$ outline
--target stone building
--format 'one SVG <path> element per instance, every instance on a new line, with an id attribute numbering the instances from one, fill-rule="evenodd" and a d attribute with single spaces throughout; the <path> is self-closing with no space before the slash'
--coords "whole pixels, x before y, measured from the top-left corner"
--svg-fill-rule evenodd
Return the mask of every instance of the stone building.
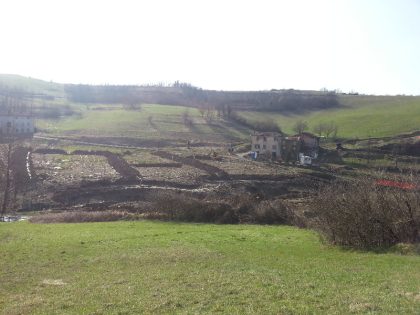
<path id="1" fill-rule="evenodd" d="M 313 158 L 317 158 L 318 156 L 319 150 L 319 146 L 320 138 L 313 134 L 308 132 L 303 132 L 300 134 L 293 137 L 298 137 L 301 143 L 301 146 L 300 151 L 305 155 L 309 156 Z"/>
<path id="2" fill-rule="evenodd" d="M 0 114 L 0 137 L 13 137 L 20 138 L 25 137 L 32 136 L 35 131 L 34 119 L 31 115 L 11 114 Z"/>
<path id="3" fill-rule="evenodd" d="M 281 148 L 282 134 L 275 132 L 254 132 L 251 136 L 251 141 L 252 145 L 251 150 L 255 152 L 259 155 L 263 154 L 268 156 L 272 159 L 277 159 L 281 157 Z"/>

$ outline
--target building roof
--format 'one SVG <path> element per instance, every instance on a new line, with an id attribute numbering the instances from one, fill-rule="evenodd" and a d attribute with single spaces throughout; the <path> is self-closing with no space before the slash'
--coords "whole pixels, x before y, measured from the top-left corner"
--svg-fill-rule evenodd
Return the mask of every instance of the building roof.
<path id="1" fill-rule="evenodd" d="M 285 138 L 286 140 L 295 141 L 300 141 L 300 136 L 290 136 Z"/>
<path id="2" fill-rule="evenodd" d="M 263 136 L 268 137 L 272 136 L 276 137 L 278 136 L 282 136 L 282 134 L 278 132 L 260 132 L 254 131 L 252 135 L 253 136 Z"/>
<path id="3" fill-rule="evenodd" d="M 295 137 L 306 136 L 319 139 L 319 137 L 311 133 L 307 132 L 302 132 L 301 134 L 297 134 L 292 137 Z"/>

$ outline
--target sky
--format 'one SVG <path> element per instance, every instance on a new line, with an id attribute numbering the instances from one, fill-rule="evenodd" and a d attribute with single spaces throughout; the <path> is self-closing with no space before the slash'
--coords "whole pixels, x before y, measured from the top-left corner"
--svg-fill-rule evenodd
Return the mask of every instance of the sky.
<path id="1" fill-rule="evenodd" d="M 317 90 L 323 89 L 370 94 L 395 94 L 420 95 L 420 0 L 414 0 L 253 0 L 82 0 L 0 0 L 0 73 L 16 74 L 64 83 L 111 84 L 137 84 L 182 81 L 207 89 L 232 90 L 304 89 Z"/>

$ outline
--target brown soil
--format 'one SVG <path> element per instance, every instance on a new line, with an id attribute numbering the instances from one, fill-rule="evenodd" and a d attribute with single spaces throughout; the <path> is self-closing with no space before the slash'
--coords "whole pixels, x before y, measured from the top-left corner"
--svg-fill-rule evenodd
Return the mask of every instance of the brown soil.
<path id="1" fill-rule="evenodd" d="M 21 191 L 25 189 L 29 185 L 30 181 L 30 177 L 28 173 L 27 164 L 27 157 L 29 152 L 30 152 L 29 148 L 23 147 L 21 146 L 16 148 L 13 152 L 11 158 L 11 162 L 12 160 L 11 166 L 15 187 L 17 191 Z"/>
<path id="2" fill-rule="evenodd" d="M 126 160 L 119 155 L 108 151 L 89 151 L 77 150 L 71 153 L 74 155 L 86 155 L 103 156 L 107 158 L 109 164 L 122 176 L 129 179 L 136 179 L 140 177 L 140 173 L 137 169 L 133 168 L 128 164 Z"/>
<path id="3" fill-rule="evenodd" d="M 199 160 L 189 157 L 184 157 L 177 155 L 164 151 L 158 151 L 153 153 L 157 156 L 180 163 L 191 166 L 204 171 L 208 173 L 212 177 L 221 179 L 222 178 L 228 178 L 229 174 L 223 170 L 219 168 L 199 161 Z"/>
<path id="4" fill-rule="evenodd" d="M 171 151 L 142 151 L 130 150 L 125 156 L 107 151 L 75 151 L 70 154 L 59 154 L 63 151 L 52 149 L 38 151 L 33 156 L 37 180 L 37 187 L 32 202 L 32 210 L 41 209 L 90 209 L 94 210 L 109 209 L 127 209 L 131 211 L 150 206 L 159 199 L 159 194 L 168 192 L 187 198 L 204 198 L 208 201 L 229 200 L 235 196 L 248 195 L 254 196 L 257 201 L 274 199 L 305 200 L 319 184 L 332 178 L 322 172 L 315 171 L 265 162 L 255 162 L 218 150 L 216 157 L 213 156 L 214 148 L 208 147 L 189 149 L 185 147 Z M 130 163 L 124 157 L 129 158 Z M 140 161 L 151 161 L 146 163 Z"/>

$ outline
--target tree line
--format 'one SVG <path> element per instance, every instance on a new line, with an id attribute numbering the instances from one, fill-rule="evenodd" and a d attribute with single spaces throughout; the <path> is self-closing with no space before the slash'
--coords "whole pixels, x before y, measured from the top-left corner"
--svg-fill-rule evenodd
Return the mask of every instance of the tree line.
<path id="1" fill-rule="evenodd" d="M 244 110 L 267 111 L 295 114 L 300 114 L 309 111 L 339 107 L 340 106 L 338 95 L 334 92 L 307 92 L 292 90 L 250 91 L 245 92 L 227 91 L 205 90 L 187 83 L 177 81 L 172 84 L 165 84 L 137 86 L 128 85 L 124 86 L 110 85 L 93 85 L 73 84 L 65 85 L 65 90 L 70 100 L 79 103 L 135 104 L 148 103 L 154 103 L 170 105 L 185 105 L 200 108 L 212 108 L 216 110 L 221 110 L 229 108 L 232 110 Z"/>

